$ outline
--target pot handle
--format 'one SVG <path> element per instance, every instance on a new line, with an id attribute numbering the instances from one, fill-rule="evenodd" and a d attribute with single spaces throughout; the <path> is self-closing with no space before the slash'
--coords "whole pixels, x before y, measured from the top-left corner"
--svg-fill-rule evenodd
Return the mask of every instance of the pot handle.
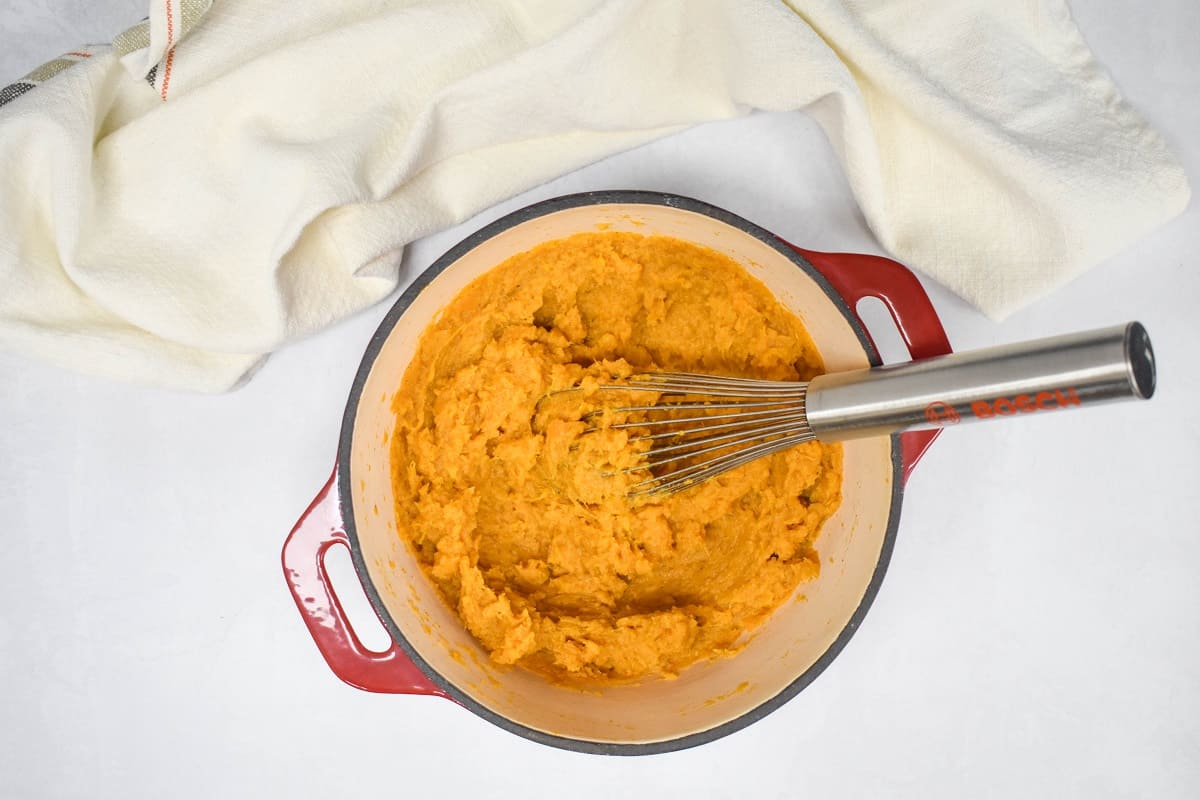
<path id="1" fill-rule="evenodd" d="M 907 268 L 894 260 L 874 255 L 822 252 L 807 250 L 785 242 L 791 248 L 811 263 L 829 282 L 847 304 L 870 339 L 871 335 L 857 310 L 858 302 L 869 295 L 882 301 L 889 311 L 913 360 L 951 353 L 952 349 L 934 306 L 917 277 Z M 940 429 L 900 433 L 903 476 L 905 483 L 923 455 L 940 433 Z"/>
<path id="2" fill-rule="evenodd" d="M 282 567 L 291 592 L 302 617 L 320 652 L 337 677 L 354 687 L 371 692 L 446 696 L 394 643 L 384 652 L 375 652 L 365 647 L 354 632 L 332 587 L 324 562 L 325 554 L 336 545 L 349 546 L 341 509 L 337 468 L 287 537 L 282 552 Z"/>

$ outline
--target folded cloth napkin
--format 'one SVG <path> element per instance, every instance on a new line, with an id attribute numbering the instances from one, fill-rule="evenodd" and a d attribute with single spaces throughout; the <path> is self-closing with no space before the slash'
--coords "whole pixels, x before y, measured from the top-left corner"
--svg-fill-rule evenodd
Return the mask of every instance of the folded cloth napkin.
<path id="1" fill-rule="evenodd" d="M 690 125 L 765 110 L 807 109 L 825 126 L 869 224 L 884 247 L 997 318 L 1032 301 L 1181 211 L 1191 196 L 1183 172 L 1159 136 L 1127 106 L 1080 36 L 1063 0 L 787 0 L 446 0 L 442 2 L 231 0 L 152 0 L 149 19 L 107 46 L 76 50 L 0 93 L 0 345 L 91 373 L 187 389 L 217 392 L 238 385 L 271 350 L 384 298 L 397 287 L 402 246 L 553 176 Z"/>

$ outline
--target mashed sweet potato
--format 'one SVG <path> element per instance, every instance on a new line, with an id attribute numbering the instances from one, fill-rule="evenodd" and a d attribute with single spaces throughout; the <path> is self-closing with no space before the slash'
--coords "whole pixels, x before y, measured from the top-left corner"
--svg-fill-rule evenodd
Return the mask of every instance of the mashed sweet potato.
<path id="1" fill-rule="evenodd" d="M 739 640 L 817 573 L 816 534 L 841 501 L 841 446 L 806 444 L 749 464 L 669 498 L 629 501 L 629 476 L 607 474 L 637 457 L 620 430 L 585 433 L 581 416 L 600 402 L 596 384 L 638 371 L 677 370 L 805 381 L 821 371 L 821 361 L 799 319 L 780 305 L 766 288 L 727 256 L 679 240 L 626 233 L 589 233 L 549 242 L 513 257 L 467 286 L 426 330 L 394 402 L 393 473 L 399 530 L 445 598 L 496 663 L 521 665 L 562 683 L 606 683 L 672 676 L 693 662 L 737 652 Z"/>

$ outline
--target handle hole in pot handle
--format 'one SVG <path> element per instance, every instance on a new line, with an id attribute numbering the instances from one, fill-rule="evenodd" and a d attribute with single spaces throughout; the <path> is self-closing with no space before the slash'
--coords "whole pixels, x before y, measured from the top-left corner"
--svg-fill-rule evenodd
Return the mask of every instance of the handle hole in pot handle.
<path id="1" fill-rule="evenodd" d="M 868 295 L 859 300 L 855 307 L 855 312 L 868 331 L 884 364 L 895 364 L 911 361 L 911 355 L 891 312 L 880 298 L 873 295 Z"/>
<path id="2" fill-rule="evenodd" d="M 339 543 L 329 547 L 323 555 L 324 567 L 330 584 L 354 633 L 364 648 L 380 655 L 385 654 L 392 646 L 391 638 L 382 625 L 363 590 L 347 546 Z"/>

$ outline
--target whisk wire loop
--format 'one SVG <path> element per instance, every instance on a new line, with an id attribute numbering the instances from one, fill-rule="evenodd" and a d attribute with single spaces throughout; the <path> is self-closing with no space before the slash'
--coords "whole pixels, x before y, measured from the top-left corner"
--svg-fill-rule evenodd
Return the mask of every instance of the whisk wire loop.
<path id="1" fill-rule="evenodd" d="M 724 377 L 673 372 L 632 375 L 625 383 L 600 385 L 602 392 L 651 392 L 658 395 L 654 402 L 603 408 L 585 415 L 584 420 L 593 423 L 587 433 L 604 428 L 647 432 L 630 437 L 630 443 L 647 442 L 651 443 L 637 464 L 618 471 L 627 474 L 646 472 L 649 476 L 629 487 L 631 497 L 668 495 L 764 456 L 815 438 L 806 421 L 805 404 L 807 384 Z M 606 413 L 635 416 L 605 426 L 601 420 Z"/>

